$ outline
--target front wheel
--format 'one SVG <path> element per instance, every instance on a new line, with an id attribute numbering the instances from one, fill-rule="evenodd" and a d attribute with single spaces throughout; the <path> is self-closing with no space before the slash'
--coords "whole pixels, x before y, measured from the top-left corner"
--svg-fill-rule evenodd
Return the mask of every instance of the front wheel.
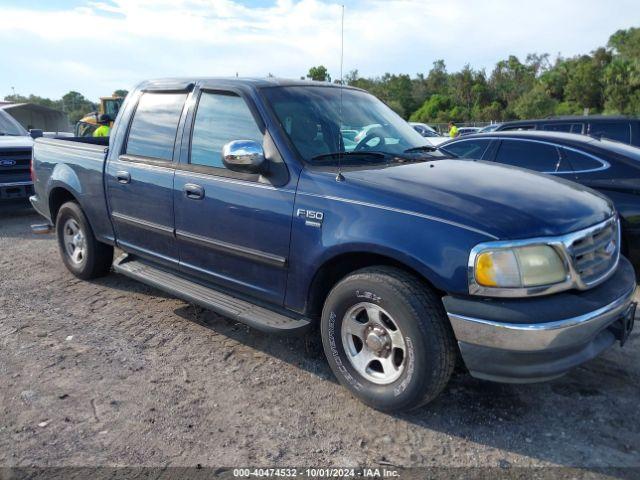
<path id="1" fill-rule="evenodd" d="M 324 349 L 330 365 L 338 380 L 366 404 L 383 411 L 408 410 L 426 404 L 437 396 L 445 387 L 455 366 L 457 351 L 454 338 L 440 299 L 429 287 L 411 274 L 392 267 L 373 267 L 360 270 L 340 281 L 329 293 L 322 312 L 321 331 Z"/>
<path id="2" fill-rule="evenodd" d="M 76 276 L 83 279 L 91 279 L 105 275 L 109 272 L 113 258 L 113 247 L 97 241 L 82 209 L 74 202 L 67 202 L 60 207 L 56 221 L 56 231 L 59 249 L 64 263 L 68 270 Z"/>

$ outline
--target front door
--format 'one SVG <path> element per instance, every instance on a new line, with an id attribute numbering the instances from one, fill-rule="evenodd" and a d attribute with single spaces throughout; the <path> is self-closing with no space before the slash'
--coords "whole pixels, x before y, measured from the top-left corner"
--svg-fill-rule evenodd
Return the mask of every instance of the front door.
<path id="1" fill-rule="evenodd" d="M 241 174 L 227 170 L 222 161 L 222 146 L 232 140 L 253 140 L 261 143 L 265 142 L 265 131 L 261 121 L 242 97 L 234 93 L 217 91 L 202 91 L 195 111 L 188 154 L 176 171 L 174 187 L 176 239 L 180 253 L 180 264 L 185 271 L 227 288 L 274 303 L 282 304 L 284 298 L 292 216 L 295 191 L 279 181 L 274 184 L 276 175 Z M 286 168 L 282 162 L 277 162 L 267 154 L 267 161 L 279 168 Z M 275 155 L 274 149 L 266 149 Z"/>
<path id="2" fill-rule="evenodd" d="M 165 263 L 178 264 L 178 259 L 174 236 L 173 187 L 175 167 L 173 160 L 178 127 L 188 93 L 173 93 L 149 92 L 141 95 L 131 123 L 125 148 L 121 154 L 108 162 L 106 170 L 107 193 L 118 245 L 127 251 Z"/>

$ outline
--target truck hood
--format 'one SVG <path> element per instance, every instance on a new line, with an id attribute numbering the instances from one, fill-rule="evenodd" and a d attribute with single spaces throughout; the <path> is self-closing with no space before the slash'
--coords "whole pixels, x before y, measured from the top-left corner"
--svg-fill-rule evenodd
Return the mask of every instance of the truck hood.
<path id="1" fill-rule="evenodd" d="M 5 148 L 31 148 L 33 145 L 33 139 L 28 136 L 20 136 L 0 135 L 0 149 Z"/>
<path id="2" fill-rule="evenodd" d="M 318 189 L 315 193 L 420 214 L 474 229 L 499 239 L 516 239 L 560 235 L 591 226 L 612 216 L 614 212 L 613 205 L 606 197 L 584 186 L 558 178 L 524 169 L 480 161 L 460 160 L 443 160 L 426 163 L 417 163 L 343 171 L 345 182 L 335 182 L 335 174 L 324 173 L 320 175 L 325 181 L 304 183 L 303 188 Z"/>

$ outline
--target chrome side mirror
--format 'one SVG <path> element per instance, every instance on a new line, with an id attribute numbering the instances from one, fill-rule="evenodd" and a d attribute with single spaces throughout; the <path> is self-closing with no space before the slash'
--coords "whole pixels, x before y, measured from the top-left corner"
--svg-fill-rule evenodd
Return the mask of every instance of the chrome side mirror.
<path id="1" fill-rule="evenodd" d="M 266 162 L 262 146 L 257 142 L 250 140 L 236 140 L 228 143 L 223 146 L 222 153 L 222 157 L 225 167 L 232 171 L 247 173 L 263 173 L 266 169 Z"/>

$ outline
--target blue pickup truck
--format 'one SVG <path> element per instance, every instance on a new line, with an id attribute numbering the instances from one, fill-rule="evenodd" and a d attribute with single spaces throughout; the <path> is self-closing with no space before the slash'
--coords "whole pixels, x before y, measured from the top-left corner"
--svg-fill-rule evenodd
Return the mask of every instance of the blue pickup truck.
<path id="1" fill-rule="evenodd" d="M 267 332 L 299 333 L 317 327 L 329 363 L 338 380 L 365 403 L 385 411 L 413 409 L 434 399 L 446 385 L 457 362 L 463 363 L 473 377 L 502 382 L 531 382 L 552 379 L 594 357 L 617 341 L 625 343 L 634 324 L 636 279 L 632 267 L 620 253 L 620 223 L 611 201 L 583 186 L 514 167 L 444 158 L 415 130 L 375 97 L 359 89 L 305 81 L 222 79 L 167 80 L 145 81 L 127 96 L 108 139 L 38 139 L 33 154 L 35 192 L 31 203 L 47 220 L 38 230 L 55 230 L 64 264 L 74 275 L 87 280 L 113 270 Z M 366 131 L 357 141 L 344 142 L 343 132 Z M 114 261 L 114 246 L 125 252 Z"/>

